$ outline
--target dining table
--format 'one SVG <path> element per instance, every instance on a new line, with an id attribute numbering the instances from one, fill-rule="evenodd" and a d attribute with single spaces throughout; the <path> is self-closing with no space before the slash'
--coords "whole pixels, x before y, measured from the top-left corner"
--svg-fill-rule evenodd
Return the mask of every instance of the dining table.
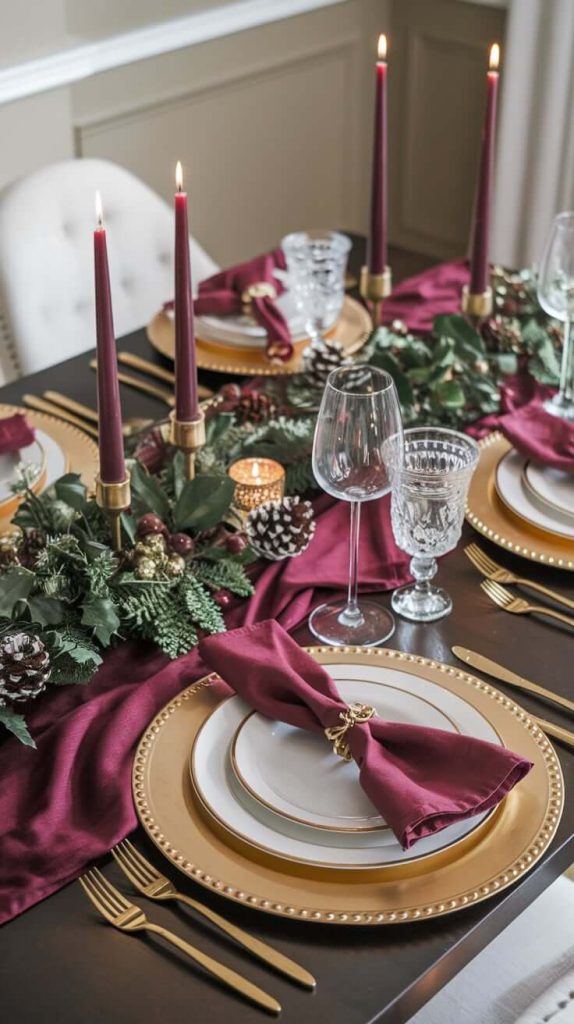
<path id="1" fill-rule="evenodd" d="M 197 897 L 224 916 L 304 965 L 318 980 L 314 993 L 305 992 L 253 961 L 183 907 L 154 904 L 154 919 L 185 937 L 272 993 L 281 1001 L 283 1024 L 403 1024 L 476 956 L 574 862 L 574 802 L 567 797 L 574 785 L 574 749 L 555 743 L 567 790 L 564 812 L 553 841 L 532 869 L 499 894 L 433 920 L 349 928 L 276 918 L 227 900 L 194 884 L 164 859 L 139 826 L 130 837 L 138 849 L 185 893 Z M 0 1015 L 9 1024 L 36 1024 L 40 1021 L 56 1021 L 60 1024 L 138 1024 L 164 1019 L 170 1023 L 245 1024 L 265 1018 L 260 1011 L 224 989 L 174 951 L 146 938 L 132 939 L 111 928 L 98 917 L 75 881 L 0 928 Z M 453 599 L 453 612 L 440 622 L 419 624 L 397 618 L 396 631 L 386 646 L 456 666 L 453 644 L 472 649 L 563 696 L 572 696 L 573 631 L 532 616 L 510 616 L 493 604 L 480 588 L 480 576 L 463 552 L 464 545 L 479 537 L 467 523 L 458 547 L 440 561 L 440 577 Z M 24 393 L 40 395 L 50 388 L 88 405 L 95 406 L 95 374 L 89 365 L 94 353 L 88 352 L 8 384 L 0 392 L 0 402 L 20 405 Z M 570 573 L 525 562 L 480 538 L 480 545 L 502 564 L 567 595 L 573 593 Z M 123 417 L 165 418 L 168 407 L 159 400 L 122 386 Z M 572 729 L 567 712 L 498 683 L 494 684 L 529 712 Z M 152 349 L 144 328 L 119 339 L 117 347 L 167 366 L 165 360 Z M 110 856 L 98 864 L 121 889 L 122 875 Z M 227 378 L 202 371 L 199 380 L 212 388 L 221 386 Z M 305 624 L 292 634 L 301 645 L 314 643 Z M 355 244 L 351 266 L 356 271 L 361 263 L 361 246 Z M 381 603 L 389 607 L 390 594 L 380 594 Z"/>

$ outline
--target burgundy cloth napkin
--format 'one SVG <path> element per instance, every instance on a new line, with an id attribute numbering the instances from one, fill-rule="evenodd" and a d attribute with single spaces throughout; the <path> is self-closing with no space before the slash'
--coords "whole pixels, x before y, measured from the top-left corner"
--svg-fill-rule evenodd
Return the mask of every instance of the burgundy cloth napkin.
<path id="1" fill-rule="evenodd" d="M 20 413 L 13 414 L 15 415 L 0 419 L 0 455 L 10 453 L 29 446 L 34 442 L 35 436 L 35 432 L 28 424 L 24 415 Z"/>
<path id="2" fill-rule="evenodd" d="M 406 850 L 423 837 L 431 835 L 454 823 L 493 808 L 530 770 L 532 763 L 500 746 L 459 734 L 426 727 L 390 722 L 375 716 L 363 723 L 356 723 L 345 736 L 353 758 L 359 765 L 359 783 Z M 328 672 L 308 654 L 274 621 L 268 620 L 257 624 L 203 639 L 199 646 L 201 658 L 248 703 L 268 717 L 317 733 L 341 724 L 339 714 L 346 709 Z"/>
<path id="3" fill-rule="evenodd" d="M 284 286 L 275 275 L 275 269 L 286 270 L 286 265 L 283 251 L 279 248 L 272 252 L 261 255 L 216 274 L 200 283 L 197 297 L 194 303 L 194 312 L 201 316 L 237 316 L 244 311 L 244 293 L 252 286 L 262 283 L 270 285 L 275 293 L 275 297 L 263 295 L 250 297 L 250 313 L 258 324 L 264 328 L 267 334 L 266 354 L 270 360 L 282 362 L 289 360 L 294 353 L 288 324 L 274 301 L 284 290 Z M 171 302 L 165 304 L 165 309 L 174 306 Z"/>
<path id="4" fill-rule="evenodd" d="M 469 269 L 466 261 L 455 261 L 440 265 L 403 281 L 394 290 L 383 306 L 383 317 L 385 324 L 390 324 L 394 320 L 399 319 L 406 323 L 411 331 L 424 333 L 432 330 L 435 317 L 440 314 L 459 313 L 463 286 L 469 283 Z"/>
<path id="5" fill-rule="evenodd" d="M 89 685 L 53 688 L 26 708 L 29 725 L 38 749 L 25 748 L 1 729 L 0 737 L 0 925 L 76 878 L 90 864 L 128 834 L 137 824 L 131 793 L 131 770 L 135 746 L 154 714 L 180 690 L 208 672 L 196 650 L 173 662 L 149 645 L 127 643 L 106 655 L 104 663 Z M 333 590 L 345 591 L 348 567 L 348 507 L 323 496 L 316 502 L 317 528 L 311 546 L 298 558 L 275 563 L 257 562 L 252 570 L 258 591 L 248 602 L 240 601 L 225 615 L 229 628 L 271 616 L 291 630 L 305 620 L 311 608 Z M 361 536 L 361 590 L 381 590 L 395 587 L 408 579 L 408 557 L 396 548 L 391 533 L 388 497 L 363 504 Z"/>

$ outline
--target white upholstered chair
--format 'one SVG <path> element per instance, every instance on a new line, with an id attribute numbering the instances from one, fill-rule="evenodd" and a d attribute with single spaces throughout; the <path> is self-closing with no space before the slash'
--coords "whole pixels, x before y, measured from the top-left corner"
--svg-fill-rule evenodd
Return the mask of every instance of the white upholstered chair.
<path id="1" fill-rule="evenodd" d="M 95 224 L 95 191 L 101 191 L 107 236 L 116 336 L 120 336 L 145 325 L 165 300 L 173 297 L 173 212 L 168 204 L 139 179 L 123 168 L 104 160 L 82 159 L 53 164 L 9 186 L 0 196 L 0 368 L 5 380 L 36 371 L 95 346 L 93 246 L 92 234 Z M 195 240 L 190 239 L 192 270 L 195 284 L 214 273 L 219 268 Z"/>

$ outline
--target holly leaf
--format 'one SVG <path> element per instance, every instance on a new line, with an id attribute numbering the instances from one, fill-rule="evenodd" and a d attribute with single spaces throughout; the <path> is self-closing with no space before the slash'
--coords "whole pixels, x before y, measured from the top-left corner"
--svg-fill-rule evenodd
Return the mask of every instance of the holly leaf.
<path id="1" fill-rule="evenodd" d="M 144 512 L 154 511 L 164 521 L 169 517 L 170 507 L 168 498 L 157 479 L 151 475 L 136 460 L 131 467 L 131 478 L 132 500 L 134 498 Z"/>
<path id="2" fill-rule="evenodd" d="M 176 531 L 188 529 L 199 530 L 208 529 L 217 525 L 221 520 L 231 504 L 234 493 L 234 485 L 228 476 L 214 476 L 202 475 L 186 483 L 174 508 L 174 525 Z"/>
<path id="3" fill-rule="evenodd" d="M 10 732 L 25 745 L 35 748 L 36 745 L 27 727 L 26 722 L 23 716 L 6 707 L 0 707 L 0 721 L 5 727 Z"/>
<path id="4" fill-rule="evenodd" d="M 66 613 L 64 604 L 59 599 L 42 595 L 34 595 L 28 599 L 28 608 L 30 612 L 32 622 L 37 623 L 42 626 L 56 625 L 61 624 L 64 620 Z"/>
<path id="5" fill-rule="evenodd" d="M 457 358 L 464 362 L 474 363 L 478 359 L 483 357 L 485 353 L 484 343 L 481 336 L 468 322 L 463 316 L 451 315 L 438 315 L 434 321 L 434 333 L 440 339 L 450 338 L 454 343 L 454 348 Z"/>
<path id="6" fill-rule="evenodd" d="M 97 597 L 91 594 L 84 603 L 81 624 L 93 628 L 93 634 L 104 647 L 109 646 L 112 636 L 117 632 L 120 625 L 120 620 L 113 602 L 110 598 Z"/>
<path id="7" fill-rule="evenodd" d="M 14 610 L 20 601 L 27 601 L 35 582 L 35 577 L 34 573 L 22 568 L 13 568 L 0 576 L 0 617 L 9 618 L 13 616 Z"/>
<path id="8" fill-rule="evenodd" d="M 126 512 L 122 512 L 120 516 L 121 527 L 123 532 L 125 533 L 131 545 L 135 544 L 136 534 L 136 522 L 133 516 Z"/>
<path id="9" fill-rule="evenodd" d="M 73 509 L 79 510 L 83 509 L 87 502 L 87 488 L 81 481 L 80 474 L 69 473 L 56 480 L 53 486 L 55 493 L 57 499 L 62 501 Z"/>

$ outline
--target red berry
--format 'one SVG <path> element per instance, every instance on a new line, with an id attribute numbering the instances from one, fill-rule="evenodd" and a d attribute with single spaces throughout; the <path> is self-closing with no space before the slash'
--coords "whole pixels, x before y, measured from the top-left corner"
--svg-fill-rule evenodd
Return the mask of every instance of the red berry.
<path id="1" fill-rule="evenodd" d="M 180 532 L 179 533 L 171 534 L 168 539 L 169 546 L 172 551 L 183 557 L 190 554 L 194 551 L 195 545 L 194 540 L 187 534 Z"/>
<path id="2" fill-rule="evenodd" d="M 229 536 L 226 541 L 226 550 L 232 554 L 239 554 L 244 551 L 247 545 L 247 540 L 242 534 L 236 533 Z"/>
<path id="3" fill-rule="evenodd" d="M 224 589 L 216 591 L 213 595 L 213 599 L 218 606 L 223 609 L 228 607 L 231 602 L 231 596 L 230 592 Z"/>
<path id="4" fill-rule="evenodd" d="M 166 529 L 165 525 L 159 516 L 154 513 L 147 513 L 141 517 L 138 521 L 136 530 L 138 537 L 143 537 L 149 534 L 164 533 Z"/>

